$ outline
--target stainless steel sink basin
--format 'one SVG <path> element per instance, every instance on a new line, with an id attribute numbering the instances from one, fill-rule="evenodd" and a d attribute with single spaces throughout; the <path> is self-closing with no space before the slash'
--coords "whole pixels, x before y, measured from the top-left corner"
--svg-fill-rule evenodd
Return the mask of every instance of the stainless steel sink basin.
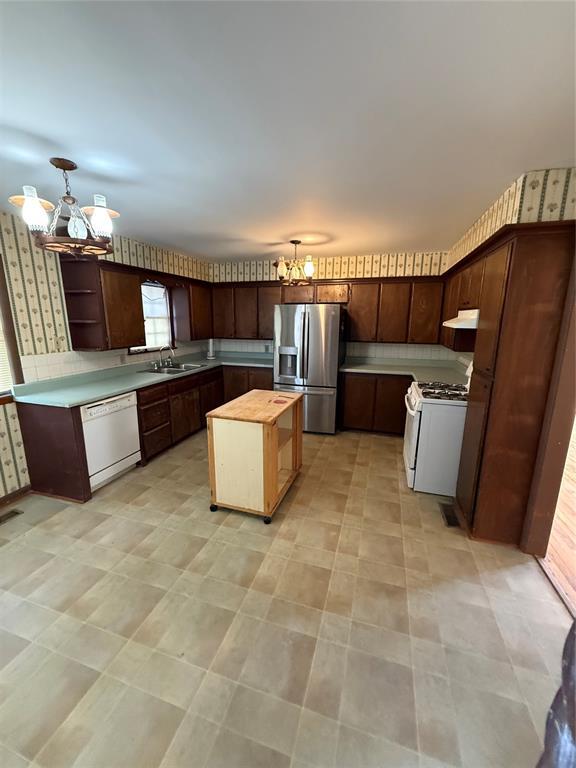
<path id="1" fill-rule="evenodd" d="M 156 374 L 165 374 L 172 375 L 181 374 L 189 370 L 194 370 L 202 368 L 206 366 L 206 364 L 200 363 L 185 363 L 172 366 L 168 366 L 155 369 L 145 369 L 145 372 Z"/>

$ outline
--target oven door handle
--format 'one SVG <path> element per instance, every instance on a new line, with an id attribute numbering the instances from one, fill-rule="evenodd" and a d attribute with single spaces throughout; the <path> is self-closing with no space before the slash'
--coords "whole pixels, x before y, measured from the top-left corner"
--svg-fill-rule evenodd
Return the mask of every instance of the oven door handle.
<path id="1" fill-rule="evenodd" d="M 414 417 L 416 415 L 416 411 L 411 409 L 410 406 L 408 396 L 406 393 L 404 398 L 407 411 L 409 415 Z"/>

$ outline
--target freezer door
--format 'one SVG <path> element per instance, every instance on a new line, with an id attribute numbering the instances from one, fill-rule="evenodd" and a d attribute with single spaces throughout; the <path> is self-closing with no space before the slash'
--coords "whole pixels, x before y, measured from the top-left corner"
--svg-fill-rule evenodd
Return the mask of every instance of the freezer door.
<path id="1" fill-rule="evenodd" d="M 274 323 L 274 381 L 285 384 L 299 385 L 303 383 L 303 353 L 306 336 L 306 305 L 300 304 L 280 305 L 275 306 Z"/>
<path id="2" fill-rule="evenodd" d="M 303 385 L 313 387 L 336 387 L 338 375 L 340 338 L 341 308 L 339 304 L 314 304 L 305 306 L 306 312 L 302 372 Z"/>
<path id="3" fill-rule="evenodd" d="M 336 388 L 328 388 L 297 386 L 292 386 L 274 383 L 274 391 L 301 392 L 303 396 L 303 431 L 330 434 L 334 434 L 336 430 Z"/>

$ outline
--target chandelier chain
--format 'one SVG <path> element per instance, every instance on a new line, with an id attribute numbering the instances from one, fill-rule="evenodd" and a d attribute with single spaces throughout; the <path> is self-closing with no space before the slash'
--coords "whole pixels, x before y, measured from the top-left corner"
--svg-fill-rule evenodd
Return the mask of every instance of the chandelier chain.
<path id="1" fill-rule="evenodd" d="M 68 173 L 64 169 L 63 174 L 63 175 L 65 183 L 66 194 L 67 196 L 71 196 L 71 190 Z"/>

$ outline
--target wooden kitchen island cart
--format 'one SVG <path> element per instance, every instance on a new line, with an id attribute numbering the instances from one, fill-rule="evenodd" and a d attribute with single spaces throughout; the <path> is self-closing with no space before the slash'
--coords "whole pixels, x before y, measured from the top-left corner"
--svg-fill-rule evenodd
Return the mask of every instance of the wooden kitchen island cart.
<path id="1" fill-rule="evenodd" d="M 216 510 L 219 506 L 260 516 L 269 524 L 273 514 L 300 470 L 302 458 L 302 394 L 253 390 L 207 413 L 209 469 L 211 494 L 211 510 Z"/>

